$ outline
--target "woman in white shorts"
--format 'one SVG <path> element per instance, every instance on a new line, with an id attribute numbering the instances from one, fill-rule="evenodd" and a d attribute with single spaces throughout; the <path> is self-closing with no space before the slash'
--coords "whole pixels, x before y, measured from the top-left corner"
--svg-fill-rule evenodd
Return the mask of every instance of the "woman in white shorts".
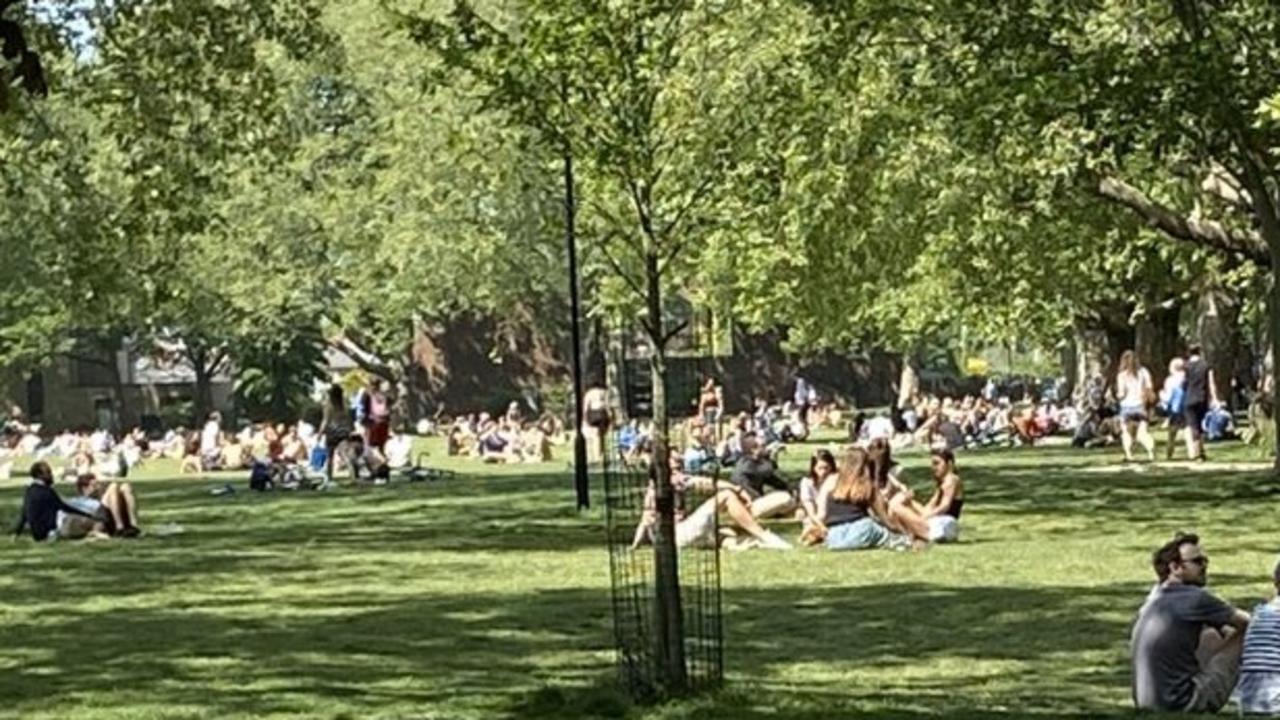
<path id="1" fill-rule="evenodd" d="M 1120 405 L 1121 438 L 1125 462 L 1133 462 L 1133 446 L 1135 439 L 1146 451 L 1149 460 L 1154 461 L 1154 440 L 1149 431 L 1149 418 L 1148 411 L 1154 397 L 1153 379 L 1146 368 L 1142 367 L 1135 352 L 1127 349 L 1121 356 L 1116 379 L 1115 395 Z"/>

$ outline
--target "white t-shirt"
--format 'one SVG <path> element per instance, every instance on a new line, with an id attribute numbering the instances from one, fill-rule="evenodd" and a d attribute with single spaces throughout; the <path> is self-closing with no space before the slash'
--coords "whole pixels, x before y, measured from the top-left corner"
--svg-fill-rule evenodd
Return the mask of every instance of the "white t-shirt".
<path id="1" fill-rule="evenodd" d="M 1120 373 L 1117 377 L 1117 387 L 1120 405 L 1124 407 L 1139 407 L 1146 404 L 1146 399 L 1144 395 L 1144 389 L 1152 386 L 1151 376 L 1145 368 L 1139 368 L 1136 374 Z"/>
<path id="2" fill-rule="evenodd" d="M 887 440 L 892 439 L 894 432 L 892 420 L 888 417 L 878 416 L 867 421 L 864 427 L 864 431 L 868 440 L 883 439 Z"/>
<path id="3" fill-rule="evenodd" d="M 220 427 L 218 423 L 210 420 L 203 428 L 201 436 L 201 449 L 202 453 L 210 453 L 218 450 L 219 446 Z"/>
<path id="4" fill-rule="evenodd" d="M 397 435 L 389 440 L 386 446 L 387 460 L 391 468 L 400 468 L 408 466 L 411 462 L 410 458 L 412 446 L 412 442 L 409 437 L 402 435 Z"/>

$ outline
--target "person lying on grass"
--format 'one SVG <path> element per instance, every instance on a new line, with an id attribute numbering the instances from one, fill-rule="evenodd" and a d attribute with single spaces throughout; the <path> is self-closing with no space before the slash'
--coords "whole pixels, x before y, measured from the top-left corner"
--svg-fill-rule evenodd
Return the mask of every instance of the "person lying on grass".
<path id="1" fill-rule="evenodd" d="M 1197 535 L 1180 533 L 1153 554 L 1153 565 L 1159 581 L 1140 610 L 1131 634 L 1132 691 L 1137 709 L 1182 712 L 1215 713 L 1225 706 L 1235 686 L 1240 666 L 1243 638 L 1251 620 L 1248 614 L 1206 592 L 1208 558 L 1201 548 Z"/>
<path id="2" fill-rule="evenodd" d="M 85 475 L 77 478 L 77 496 L 67 501 L 68 505 L 84 511 L 89 517 L 72 514 L 62 511 L 58 513 L 58 535 L 60 539 L 106 538 L 110 537 L 133 538 L 142 535 L 138 520 L 138 502 L 131 484 L 122 482 L 101 483 L 94 475 Z"/>
<path id="3" fill-rule="evenodd" d="M 87 512 L 64 502 L 53 488 L 54 478 L 52 470 L 46 462 L 41 461 L 32 465 L 30 470 L 31 482 L 26 489 L 20 515 L 13 531 L 14 539 L 21 535 L 24 529 L 29 528 L 34 541 L 41 542 L 57 538 L 58 516 L 59 511 L 72 515 L 92 518 Z"/>
<path id="4" fill-rule="evenodd" d="M 729 528 L 742 530 L 761 547 L 770 549 L 789 550 L 792 546 L 779 536 L 760 525 L 749 508 L 749 500 L 741 489 L 722 482 L 717 488 L 710 478 L 688 476 L 681 471 L 679 454 L 670 453 L 670 482 L 676 497 L 676 517 L 675 538 L 677 547 L 715 547 L 719 540 L 716 531 L 718 513 L 727 514 L 732 522 Z M 645 493 L 642 517 L 636 529 L 632 545 L 633 550 L 647 541 L 652 543 L 657 524 L 656 491 L 656 472 L 651 468 L 650 481 Z M 683 497 L 688 489 L 695 486 L 715 487 L 714 494 L 687 516 L 683 511 Z"/>

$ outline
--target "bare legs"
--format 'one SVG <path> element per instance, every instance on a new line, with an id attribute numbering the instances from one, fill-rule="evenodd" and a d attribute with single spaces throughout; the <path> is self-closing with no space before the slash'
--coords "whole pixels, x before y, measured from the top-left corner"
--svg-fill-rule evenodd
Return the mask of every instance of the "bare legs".
<path id="1" fill-rule="evenodd" d="M 1149 422 L 1145 419 L 1139 420 L 1126 420 L 1121 422 L 1121 441 L 1126 461 L 1133 461 L 1133 448 L 1135 440 L 1146 452 L 1149 460 L 1154 461 L 1154 440 L 1149 429 Z"/>
<path id="2" fill-rule="evenodd" d="M 123 531 L 129 528 L 139 528 L 138 515 L 138 504 L 131 483 L 110 483 L 102 494 L 101 503 L 110 512 L 117 531 Z"/>
<path id="3" fill-rule="evenodd" d="M 752 509 L 745 504 L 735 491 L 726 489 L 718 490 L 715 498 L 718 510 L 726 512 L 737 526 L 758 539 L 764 539 L 766 531 L 759 523 L 753 514 Z"/>
<path id="4" fill-rule="evenodd" d="M 928 521 L 918 509 L 919 506 L 900 492 L 888 501 L 888 512 L 891 523 L 914 538 L 920 540 L 928 540 L 929 534 L 929 528 Z"/>
<path id="5" fill-rule="evenodd" d="M 791 494 L 783 491 L 773 491 L 751 501 L 750 510 L 754 518 L 763 519 L 784 515 L 794 512 L 796 505 L 795 501 Z"/>

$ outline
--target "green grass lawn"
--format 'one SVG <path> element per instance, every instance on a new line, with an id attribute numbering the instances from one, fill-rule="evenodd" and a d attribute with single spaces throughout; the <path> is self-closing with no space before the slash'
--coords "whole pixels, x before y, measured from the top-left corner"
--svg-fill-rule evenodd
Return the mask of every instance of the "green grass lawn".
<path id="1" fill-rule="evenodd" d="M 1126 651 L 1129 623 L 1153 580 L 1149 553 L 1178 529 L 1199 530 L 1212 561 L 1210 588 L 1246 607 L 1264 597 L 1279 544 L 1273 525 L 1276 485 L 1256 471 L 1191 471 L 1185 467 L 1113 468 L 1119 452 L 1037 448 L 964 455 L 960 465 L 967 484 L 963 544 L 916 553 L 746 552 L 723 555 L 727 688 L 714 696 L 652 708 L 629 708 L 610 687 L 613 677 L 608 566 L 599 514 L 575 514 L 571 481 L 563 465 L 503 468 L 446 462 L 465 474 L 451 482 L 319 493 L 208 495 L 221 478 L 173 478 L 177 466 L 156 464 L 138 480 L 145 523 L 181 523 L 185 534 L 97 544 L 0 542 L 0 716 L 55 719 L 268 717 L 313 718 L 459 718 L 616 716 L 655 718 L 1009 717 L 1130 716 Z M 12 480 L 0 492 L 4 521 L 16 514 L 22 481 Z M 923 455 L 902 457 L 916 488 L 927 489 Z M 792 469 L 808 456 L 798 447 L 789 454 Z M 1217 456 L 1247 457 L 1240 448 Z"/>

